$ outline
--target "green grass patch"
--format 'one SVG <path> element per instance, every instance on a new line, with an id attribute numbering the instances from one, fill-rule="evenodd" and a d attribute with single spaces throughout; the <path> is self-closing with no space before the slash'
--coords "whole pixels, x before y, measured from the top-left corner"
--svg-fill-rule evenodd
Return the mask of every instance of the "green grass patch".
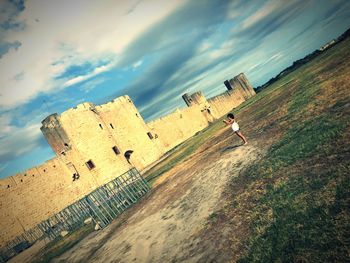
<path id="1" fill-rule="evenodd" d="M 288 112 L 292 112 L 297 111 L 302 113 L 299 114 L 303 114 L 305 110 L 305 107 L 314 99 L 317 94 L 319 90 L 319 84 L 315 78 L 313 77 L 315 76 L 308 76 L 310 77 L 301 79 L 299 89 L 297 89 L 289 106 Z"/>
<path id="2" fill-rule="evenodd" d="M 246 249 L 238 262 L 349 262 L 350 240 L 350 179 L 349 136 L 350 116 L 347 114 L 350 96 L 337 95 L 337 90 L 330 86 L 331 80 L 346 84 L 347 68 L 346 61 L 349 57 L 350 49 L 347 41 L 330 50 L 288 75 L 289 81 L 294 79 L 297 86 L 287 85 L 282 88 L 293 88 L 293 92 L 283 105 L 287 107 L 287 111 L 272 122 L 284 122 L 284 126 L 273 130 L 282 135 L 269 148 L 264 158 L 249 167 L 239 176 L 232 179 L 231 187 L 237 194 L 232 201 L 236 210 L 249 207 L 250 234 L 244 245 Z M 283 78 L 270 86 L 274 89 L 269 92 L 269 88 L 262 91 L 261 96 L 254 106 L 261 105 L 255 114 L 265 115 L 276 110 L 271 102 L 282 83 Z M 333 89 L 333 103 L 329 103 L 325 96 L 327 89 Z M 257 186 L 263 187 L 264 191 L 256 191 Z M 260 118 L 250 117 L 258 122 Z M 272 139 L 275 134 L 267 134 Z M 272 124 L 267 121 L 266 127 Z M 345 87 L 337 87 L 339 91 Z M 280 96 L 288 93 L 279 93 Z"/>
<path id="3" fill-rule="evenodd" d="M 271 178 L 275 172 L 282 168 L 295 164 L 296 162 L 305 160 L 313 156 L 318 155 L 325 156 L 332 150 L 332 144 L 346 129 L 347 121 L 336 119 L 330 114 L 324 114 L 304 122 L 294 122 L 281 140 L 272 145 L 264 158 L 264 160 L 258 163 L 254 164 L 247 168 L 247 173 L 250 180 L 265 178 Z"/>
<path id="4" fill-rule="evenodd" d="M 288 174 L 289 179 L 277 187 L 269 186 L 267 192 L 258 202 L 252 225 L 252 233 L 247 245 L 249 249 L 238 262 L 348 262 L 348 251 L 350 243 L 350 226 L 348 204 L 350 199 L 349 192 L 350 180 L 346 175 L 350 168 L 350 164 L 348 161 L 346 166 L 334 168 L 324 173 L 311 173 L 307 175 L 298 175 Z M 341 179 L 334 191 L 330 183 L 334 178 Z M 272 216 L 267 216 L 266 207 L 272 211 Z M 331 201 L 323 196 L 331 195 Z"/>
<path id="5" fill-rule="evenodd" d="M 290 112 L 285 117 L 289 120 L 290 128 L 281 139 L 272 145 L 263 160 L 249 167 L 243 175 L 233 180 L 233 184 L 241 184 L 245 182 L 247 192 L 256 181 L 265 181 L 266 193 L 262 195 L 251 193 L 256 203 L 252 212 L 251 229 L 252 233 L 247 243 L 247 251 L 238 262 L 347 262 L 350 245 L 350 225 L 348 205 L 350 201 L 348 172 L 350 171 L 350 161 L 339 156 L 337 161 L 328 161 L 328 156 L 337 152 L 337 145 L 342 143 L 341 138 L 347 131 L 350 117 L 335 113 L 344 106 L 344 102 L 338 104 L 330 110 L 304 122 L 293 114 L 299 114 L 310 101 L 302 99 L 302 95 L 296 94 L 293 99 L 301 103 L 294 103 Z M 313 167 L 313 163 L 306 162 L 311 159 L 322 166 L 321 170 Z M 301 163 L 311 167 L 294 168 Z"/>
<path id="6" fill-rule="evenodd" d="M 295 123 L 291 125 L 290 129 L 284 137 L 270 148 L 267 159 L 266 165 L 276 170 L 281 167 L 294 164 L 296 161 L 307 158 L 316 154 L 326 153 L 329 146 L 343 131 L 346 124 L 339 120 L 334 119 L 331 114 L 326 114 L 321 116 L 320 116 L 302 123 Z"/>
<path id="7" fill-rule="evenodd" d="M 320 150 L 326 153 L 322 148 L 327 144 L 325 148 L 331 147 L 332 141 L 341 131 L 342 125 L 331 125 L 326 122 L 319 125 L 314 125 L 322 118 L 318 118 L 298 133 L 294 132 L 288 133 L 282 141 L 273 146 L 266 160 L 252 167 L 253 173 L 247 174 L 247 179 L 252 184 L 257 180 L 267 179 L 266 187 L 267 191 L 263 196 L 257 196 L 253 211 L 253 216 L 251 226 L 252 231 L 247 245 L 248 249 L 239 262 L 347 262 L 350 243 L 350 225 L 348 205 L 350 201 L 350 180 L 348 176 L 350 169 L 350 160 L 343 160 L 342 164 L 328 162 L 328 167 L 316 172 L 312 167 L 305 167 L 302 172 L 293 170 L 293 165 L 305 158 L 319 154 Z M 313 136 L 316 127 L 328 127 L 328 132 L 318 136 Z M 283 171 L 279 176 L 285 177 L 281 183 L 274 185 L 274 177 Z M 267 216 L 269 209 L 272 215 Z"/>

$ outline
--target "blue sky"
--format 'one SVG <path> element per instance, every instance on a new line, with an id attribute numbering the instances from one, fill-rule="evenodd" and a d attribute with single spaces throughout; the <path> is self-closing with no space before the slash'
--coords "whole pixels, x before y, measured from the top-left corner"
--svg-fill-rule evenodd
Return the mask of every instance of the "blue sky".
<path id="1" fill-rule="evenodd" d="M 55 156 L 40 132 L 40 121 L 53 112 L 60 113 L 85 101 L 101 104 L 126 93 L 131 97 L 145 119 L 150 120 L 173 111 L 176 107 L 186 107 L 180 96 L 184 93 L 201 90 L 209 97 L 225 91 L 223 81 L 243 72 L 255 87 L 264 83 L 293 62 L 311 52 L 342 33 L 350 26 L 350 1 L 338 0 L 240 1 L 188 1 L 184 0 L 166 1 L 156 0 L 114 1 L 21 1 L 0 1 L 0 177 L 4 177 L 41 163 Z"/>

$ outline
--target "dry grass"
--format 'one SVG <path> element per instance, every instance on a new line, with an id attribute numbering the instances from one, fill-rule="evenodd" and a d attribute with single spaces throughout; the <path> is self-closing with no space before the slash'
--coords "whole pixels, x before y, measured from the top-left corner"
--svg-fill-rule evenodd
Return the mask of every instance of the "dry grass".
<path id="1" fill-rule="evenodd" d="M 212 247 L 219 252 L 214 255 L 216 261 L 265 262 L 345 262 L 349 259 L 350 249 L 350 219 L 348 205 L 350 201 L 350 181 L 348 175 L 350 166 L 350 40 L 346 40 L 295 71 L 287 75 L 234 110 L 241 127 L 250 142 L 265 152 L 254 164 L 242 170 L 238 163 L 233 169 L 240 171 L 239 176 L 232 179 L 221 199 L 224 207 L 209 216 L 206 226 L 196 234 L 201 241 L 199 246 L 193 248 L 193 253 Z M 179 171 L 184 163 L 190 163 L 188 158 L 210 161 L 213 157 L 221 154 L 213 151 L 218 141 L 229 137 L 230 130 L 222 130 L 222 121 L 217 122 L 181 145 L 168 157 L 146 173 L 146 178 L 152 183 L 167 176 L 174 167 Z M 174 189 L 185 191 L 192 180 L 188 175 L 187 182 L 182 181 L 183 189 Z M 165 197 L 155 210 L 159 210 L 160 205 L 171 201 Z M 157 192 L 153 189 L 147 198 L 152 199 Z M 171 177 L 163 185 L 170 184 Z"/>
<path id="2" fill-rule="evenodd" d="M 346 40 L 278 81 L 238 108 L 234 112 L 243 130 L 249 139 L 268 152 L 260 160 L 243 171 L 239 177 L 233 179 L 226 193 L 226 207 L 210 215 L 205 231 L 198 234 L 204 244 L 217 244 L 222 255 L 230 255 L 231 261 L 250 262 L 345 262 L 349 258 L 350 240 L 350 217 L 347 205 L 350 201 L 349 191 L 350 181 L 348 175 L 350 168 L 350 40 Z M 223 134 L 218 134 L 219 127 L 217 123 L 213 127 L 182 145 L 173 159 L 158 164 L 157 169 L 165 167 L 166 172 L 191 154 L 202 154 L 206 149 L 200 149 L 200 145 L 211 138 Z"/>
<path id="3" fill-rule="evenodd" d="M 350 202 L 349 187 L 350 181 L 348 175 L 350 168 L 350 87 L 349 83 L 350 63 L 349 39 L 287 76 L 288 84 L 284 85 L 282 79 L 260 95 L 262 98 L 254 104 L 255 112 L 249 107 L 242 112 L 242 119 L 249 123 L 255 123 L 249 127 L 250 133 L 256 135 L 256 139 L 268 149 L 267 153 L 260 161 L 249 167 L 238 177 L 231 181 L 231 193 L 234 208 L 228 209 L 228 215 L 240 214 L 244 225 L 249 225 L 248 234 L 240 242 L 240 246 L 245 248 L 245 252 L 235 259 L 242 262 L 345 262 L 349 259 L 350 239 L 350 216 L 347 204 Z"/>

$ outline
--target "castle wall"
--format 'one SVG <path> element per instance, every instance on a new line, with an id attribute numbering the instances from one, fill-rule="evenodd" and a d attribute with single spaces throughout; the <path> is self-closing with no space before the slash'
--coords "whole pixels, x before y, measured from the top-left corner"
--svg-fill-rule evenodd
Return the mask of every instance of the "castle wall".
<path id="1" fill-rule="evenodd" d="M 89 190 L 82 184 L 78 184 L 72 181 L 72 178 L 68 170 L 65 166 L 58 158 L 54 158 L 39 166 L 29 169 L 22 173 L 0 180 L 0 212 L 1 216 L 0 225 L 0 242 L 3 244 L 24 232 L 24 230 L 28 230 L 47 218 L 60 211 L 73 202 L 81 198 Z"/>
<path id="2" fill-rule="evenodd" d="M 207 127 L 208 123 L 207 119 L 201 111 L 201 107 L 198 105 L 194 105 L 187 108 L 182 109 L 178 109 L 174 112 L 168 115 L 150 122 L 149 121 L 148 125 L 154 134 L 156 134 L 163 144 L 166 152 L 189 138 L 199 131 Z"/>
<path id="3" fill-rule="evenodd" d="M 189 97 L 191 97 L 191 101 L 195 104 L 199 105 L 200 106 L 205 106 L 203 107 L 207 106 L 208 103 L 207 100 L 201 91 L 198 91 L 194 93 Z"/>
<path id="4" fill-rule="evenodd" d="M 204 116 L 208 123 L 210 123 L 214 122 L 217 117 L 218 114 L 213 110 L 205 97 L 201 91 L 199 91 L 190 95 L 186 93 L 182 97 L 188 107 L 193 107 L 195 104 L 198 109 Z"/>
<path id="5" fill-rule="evenodd" d="M 217 117 L 218 118 L 222 116 L 245 101 L 245 99 L 239 89 L 234 89 L 229 91 L 228 91 L 212 98 L 208 99 L 208 103 L 209 103 L 213 112 Z"/>
<path id="6" fill-rule="evenodd" d="M 179 109 L 168 115 L 150 122 L 146 124 L 134 104 L 128 96 L 123 96 L 105 104 L 96 106 L 91 103 L 83 103 L 60 114 L 52 114 L 43 120 L 41 129 L 48 142 L 56 154 L 55 158 L 21 173 L 0 180 L 0 240 L 2 244 L 10 240 L 73 203 L 100 186 L 128 170 L 133 166 L 141 170 L 159 159 L 163 154 L 208 126 L 211 122 L 225 114 L 255 94 L 254 90 L 244 75 L 240 74 L 229 81 L 231 90 L 207 100 L 201 92 L 183 95 L 187 108 Z M 123 153 L 129 150 L 133 151 L 129 164 Z"/>
<path id="7" fill-rule="evenodd" d="M 234 90 L 238 90 L 244 98 L 246 100 L 255 95 L 256 94 L 252 86 L 244 74 L 245 73 L 241 73 L 230 80 L 229 79 L 229 83 L 233 89 Z"/>
<path id="8" fill-rule="evenodd" d="M 253 88 L 253 87 L 246 77 L 244 73 L 241 73 L 237 76 L 236 77 L 245 91 L 249 94 L 249 98 L 257 94 L 255 92 Z"/>
<path id="9" fill-rule="evenodd" d="M 147 135 L 150 130 L 128 96 L 123 96 L 110 103 L 96 107 L 90 103 L 83 103 L 72 109 L 67 110 L 60 115 L 52 115 L 44 120 L 42 130 L 49 143 L 56 152 L 57 157 L 37 167 L 32 168 L 20 174 L 0 180 L 0 212 L 2 216 L 0 223 L 0 239 L 2 244 L 34 226 L 78 200 L 98 187 L 130 169 L 131 164 L 141 169 L 158 159 L 163 153 L 155 141 Z M 131 160 L 132 164 L 128 163 L 123 153 L 130 149 L 134 150 Z M 89 169 L 86 162 L 91 160 L 95 166 L 93 169 Z M 73 174 L 79 174 L 79 179 L 73 181 Z M 119 149 L 119 155 L 112 149 L 115 145 Z"/>

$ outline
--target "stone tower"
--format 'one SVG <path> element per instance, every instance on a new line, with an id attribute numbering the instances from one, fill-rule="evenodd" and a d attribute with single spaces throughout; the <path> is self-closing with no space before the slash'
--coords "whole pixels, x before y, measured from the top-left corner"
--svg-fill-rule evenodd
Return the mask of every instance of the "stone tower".
<path id="1" fill-rule="evenodd" d="M 182 95 L 182 97 L 188 107 L 192 106 L 193 104 L 193 103 L 192 99 L 188 93 L 186 93 Z"/>
<path id="2" fill-rule="evenodd" d="M 50 145 L 56 154 L 68 168 L 73 175 L 77 173 L 79 178 L 86 177 L 98 184 L 106 182 L 118 175 L 127 171 L 131 165 L 139 169 L 142 169 L 159 158 L 164 153 L 158 145 L 154 134 L 152 134 L 138 111 L 128 96 L 123 96 L 104 105 L 96 106 L 91 103 L 84 103 L 77 106 L 76 108 L 67 110 L 60 115 L 56 114 L 51 115 L 43 120 L 41 130 Z M 131 158 L 126 158 L 124 154 L 128 151 L 133 151 Z"/>
<path id="3" fill-rule="evenodd" d="M 190 95 L 186 92 L 182 97 L 188 107 L 194 106 L 194 105 L 198 106 L 200 110 L 210 124 L 212 122 L 217 118 L 217 116 L 216 112 L 211 109 L 211 106 L 201 91 L 199 91 Z"/>
<path id="4" fill-rule="evenodd" d="M 58 157 L 60 154 L 65 152 L 69 147 L 70 141 L 67 134 L 62 126 L 61 121 L 60 123 L 60 118 L 57 113 L 53 113 L 55 114 L 50 115 L 43 120 L 41 130 L 49 144 Z"/>
<path id="5" fill-rule="evenodd" d="M 226 87 L 229 91 L 236 89 L 238 89 L 242 95 L 246 100 L 255 95 L 256 94 L 252 86 L 246 77 L 244 73 L 241 73 L 229 80 L 226 80 L 224 83 Z"/>
<path id="6" fill-rule="evenodd" d="M 240 73 L 240 74 L 234 77 L 234 81 L 240 85 L 246 93 L 248 97 L 249 98 L 255 95 L 256 94 L 252 86 L 246 77 L 244 73 Z"/>

